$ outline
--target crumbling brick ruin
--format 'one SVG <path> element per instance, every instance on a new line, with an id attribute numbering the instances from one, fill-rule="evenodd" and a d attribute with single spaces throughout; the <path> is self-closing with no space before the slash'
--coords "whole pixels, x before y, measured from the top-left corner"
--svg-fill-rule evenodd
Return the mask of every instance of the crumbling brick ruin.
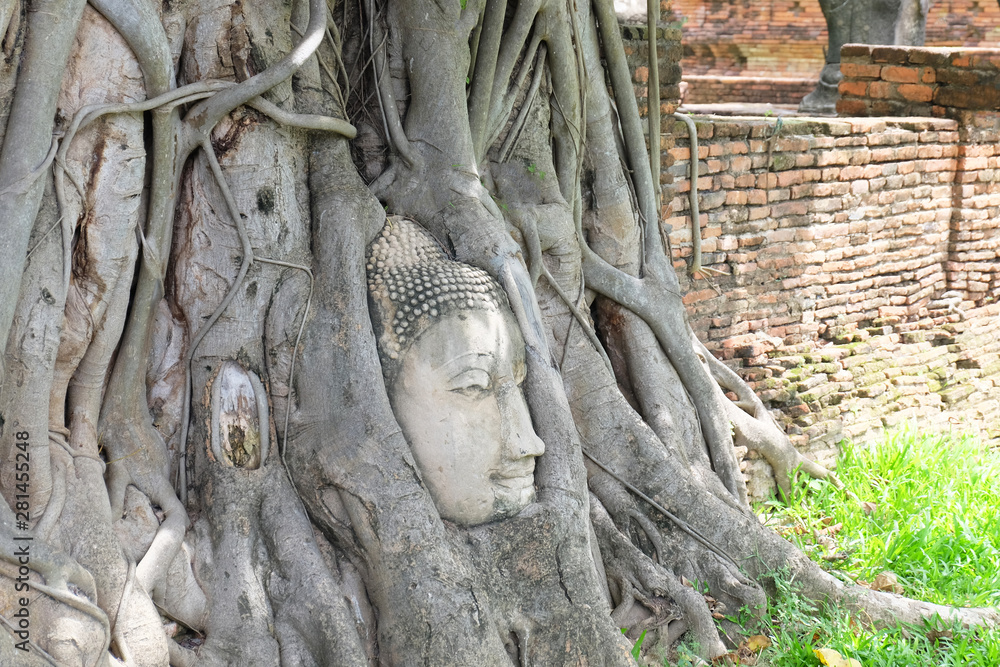
<path id="1" fill-rule="evenodd" d="M 688 197 L 691 148 L 685 125 L 670 116 L 676 106 L 677 69 L 662 82 L 664 214 L 692 325 L 713 352 L 741 374 L 780 418 L 795 445 L 824 463 L 831 464 L 843 437 L 863 441 L 907 421 L 935 431 L 975 431 L 1000 444 L 1000 96 L 1000 50 L 961 47 L 924 48 L 848 45 L 843 51 L 840 118 L 697 116 L 700 218 L 703 264 L 721 273 L 709 280 L 692 280 L 687 271 L 692 245 Z M 754 497 L 765 498 L 772 490 L 767 463 L 751 454 L 745 464 Z M 687 31 L 666 28 L 661 53 L 678 53 L 676 39 L 687 39 Z M 646 98 L 641 52 L 634 48 L 637 93 Z M 690 2 L 674 0 L 675 9 Z"/>

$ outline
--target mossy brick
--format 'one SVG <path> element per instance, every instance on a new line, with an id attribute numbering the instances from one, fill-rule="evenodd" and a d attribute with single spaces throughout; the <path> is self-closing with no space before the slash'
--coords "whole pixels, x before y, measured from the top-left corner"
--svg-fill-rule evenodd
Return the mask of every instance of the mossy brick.
<path id="1" fill-rule="evenodd" d="M 927 383 L 927 378 L 920 375 L 901 375 L 892 379 L 892 382 L 895 386 L 900 388 L 920 386 L 926 387 Z"/>
<path id="2" fill-rule="evenodd" d="M 949 405 L 953 405 L 963 401 L 971 395 L 975 390 L 973 386 L 967 384 L 950 388 L 940 392 L 940 396 L 945 403 Z"/>
<path id="3" fill-rule="evenodd" d="M 819 374 L 808 377 L 797 385 L 797 388 L 800 393 L 809 391 L 811 389 L 827 382 L 828 378 L 827 374 Z"/>
<path id="4" fill-rule="evenodd" d="M 949 367 L 949 360 L 946 356 L 929 360 L 925 365 L 928 375 L 939 371 L 942 369 Z"/>
<path id="5" fill-rule="evenodd" d="M 882 393 L 874 397 L 872 399 L 877 407 L 884 409 L 888 406 L 893 406 L 899 398 L 898 392 L 891 389 L 890 385 L 887 383 L 885 384 L 886 390 Z"/>
<path id="6" fill-rule="evenodd" d="M 841 405 L 845 397 L 841 392 L 838 384 L 834 384 L 835 390 L 819 399 L 819 405 L 828 410 L 833 410 L 835 406 Z M 835 411 L 839 414 L 839 409 Z"/>
<path id="7" fill-rule="evenodd" d="M 783 357 L 778 357 L 774 359 L 777 364 L 788 369 L 794 369 L 801 366 L 805 363 L 805 359 L 801 356 L 795 355 Z M 791 381 L 793 373 L 785 375 Z M 803 372 L 800 368 L 799 371 L 799 377 L 801 377 Z"/>
<path id="8" fill-rule="evenodd" d="M 796 367 L 792 367 L 782 376 L 782 380 L 789 384 L 794 384 L 800 382 L 809 376 L 809 371 L 799 365 L 794 366 Z"/>
<path id="9" fill-rule="evenodd" d="M 954 376 L 954 370 L 949 364 L 938 368 L 931 369 L 928 374 L 928 377 L 942 381 L 948 381 Z M 946 361 L 951 361 L 946 359 Z"/>
<path id="10" fill-rule="evenodd" d="M 838 390 L 836 384 L 828 382 L 813 388 L 806 392 L 802 392 L 798 394 L 800 400 L 808 404 L 814 403 L 823 397 Z"/>
<path id="11" fill-rule="evenodd" d="M 989 364 L 982 368 L 983 374 L 985 376 L 989 376 L 1000 375 L 1000 360 Z"/>
<path id="12" fill-rule="evenodd" d="M 884 383 L 887 379 L 885 374 L 881 372 L 870 372 L 872 373 L 867 373 L 856 375 L 853 381 L 855 388 L 861 389 L 860 388 L 872 386 L 880 383 Z"/>
<path id="13" fill-rule="evenodd" d="M 796 161 L 796 155 L 788 154 L 776 154 L 772 156 L 770 167 L 770 170 L 774 172 L 781 172 L 793 169 L 797 166 Z"/>
<path id="14" fill-rule="evenodd" d="M 822 420 L 828 420 L 839 419 L 842 413 L 842 409 L 837 405 L 829 405 L 831 406 L 824 407 L 818 414 Z M 832 398 L 836 397 L 838 401 L 844 397 L 840 394 L 831 394 L 828 398 Z"/>
<path id="15" fill-rule="evenodd" d="M 841 360 L 841 363 L 845 370 L 851 370 L 861 366 L 863 366 L 875 361 L 874 357 L 870 355 L 852 355 Z"/>
<path id="16" fill-rule="evenodd" d="M 874 346 L 869 342 L 853 342 L 845 347 L 851 351 L 852 356 L 872 354 L 875 350 Z"/>
<path id="17" fill-rule="evenodd" d="M 816 424 L 804 430 L 804 435 L 808 436 L 810 439 L 819 438 L 824 436 L 840 434 L 843 430 L 843 426 L 839 419 L 827 420 Z"/>

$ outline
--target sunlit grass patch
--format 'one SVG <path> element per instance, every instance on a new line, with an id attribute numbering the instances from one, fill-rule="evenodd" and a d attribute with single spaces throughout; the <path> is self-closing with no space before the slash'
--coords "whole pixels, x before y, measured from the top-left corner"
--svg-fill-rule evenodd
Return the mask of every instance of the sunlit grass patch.
<path id="1" fill-rule="evenodd" d="M 1000 452 L 988 450 L 973 437 L 930 435 L 901 430 L 870 446 L 845 443 L 838 467 L 840 478 L 861 502 L 855 501 L 827 483 L 813 480 L 799 486 L 788 506 L 773 501 L 757 508 L 766 521 L 791 539 L 825 567 L 870 583 L 883 571 L 894 572 L 905 595 L 943 604 L 970 606 L 1000 605 Z"/>
<path id="2" fill-rule="evenodd" d="M 812 480 L 799 483 L 788 506 L 775 500 L 755 508 L 764 521 L 789 538 L 824 567 L 841 578 L 942 604 L 964 606 L 1000 606 L 1000 452 L 989 450 L 972 437 L 931 435 L 904 429 L 868 446 L 844 443 L 837 471 L 857 501 L 825 482 Z M 867 666 L 1000 665 L 1000 632 L 937 626 L 873 630 L 837 610 L 818 610 L 792 593 L 778 576 L 779 593 L 769 610 L 763 627 L 774 644 L 760 654 L 757 664 L 777 667 L 821 664 L 814 650 L 828 647 Z"/>
<path id="3" fill-rule="evenodd" d="M 923 627 L 900 627 L 875 630 L 862 624 L 848 614 L 834 610 L 819 610 L 796 595 L 788 584 L 778 577 L 778 596 L 771 602 L 763 629 L 771 639 L 772 645 L 755 657 L 755 665 L 776 667 L 802 667 L 822 664 L 815 653 L 816 649 L 832 649 L 845 658 L 854 658 L 864 667 L 995 667 L 1000 664 L 1000 632 L 928 623 Z"/>

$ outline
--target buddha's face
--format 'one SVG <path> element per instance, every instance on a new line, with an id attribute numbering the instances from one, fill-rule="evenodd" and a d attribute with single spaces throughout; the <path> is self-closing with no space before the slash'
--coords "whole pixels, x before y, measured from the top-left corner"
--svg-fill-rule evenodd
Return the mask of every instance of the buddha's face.
<path id="1" fill-rule="evenodd" d="M 395 380 L 389 390 L 392 407 L 441 517 L 466 526 L 513 516 L 534 500 L 534 458 L 542 454 L 545 446 L 535 433 L 520 386 L 525 374 L 524 343 L 511 314 L 485 310 L 463 310 L 450 313 L 426 330 L 406 351 Z"/>

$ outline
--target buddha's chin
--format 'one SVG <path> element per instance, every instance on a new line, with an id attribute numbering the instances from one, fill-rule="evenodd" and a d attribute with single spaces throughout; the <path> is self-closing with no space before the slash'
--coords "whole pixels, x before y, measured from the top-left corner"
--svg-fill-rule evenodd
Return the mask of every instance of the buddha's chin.
<path id="1" fill-rule="evenodd" d="M 495 481 L 494 492 L 495 496 L 492 521 L 511 517 L 517 514 L 535 500 L 534 476 L 519 477 Z"/>

